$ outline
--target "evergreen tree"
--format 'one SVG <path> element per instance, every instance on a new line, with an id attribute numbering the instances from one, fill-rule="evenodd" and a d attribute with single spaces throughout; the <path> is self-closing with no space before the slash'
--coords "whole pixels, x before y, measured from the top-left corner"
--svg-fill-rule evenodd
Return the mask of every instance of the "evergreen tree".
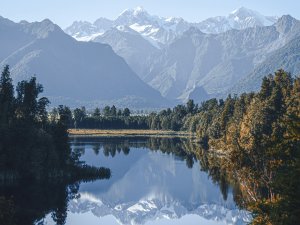
<path id="1" fill-rule="evenodd" d="M 110 110 L 110 116 L 112 117 L 116 117 L 117 113 L 116 107 L 113 105 Z"/>
<path id="2" fill-rule="evenodd" d="M 193 100 L 191 99 L 189 99 L 186 105 L 187 109 L 187 113 L 192 114 L 194 114 L 195 110 L 195 105 Z"/>
<path id="3" fill-rule="evenodd" d="M 110 115 L 111 110 L 109 106 L 105 106 L 103 110 L 103 113 L 105 117 L 109 117 Z"/>
<path id="4" fill-rule="evenodd" d="M 100 109 L 98 107 L 94 110 L 93 115 L 94 117 L 99 118 L 101 115 Z"/>
<path id="5" fill-rule="evenodd" d="M 129 117 L 131 112 L 130 111 L 128 108 L 125 108 L 123 112 L 123 116 L 128 117 Z"/>
<path id="6" fill-rule="evenodd" d="M 7 65 L 6 65 L 1 75 L 0 82 L 0 126 L 9 126 L 9 125 L 13 118 L 12 118 L 14 110 L 14 90 L 11 77 L 10 76 L 9 66 Z"/>

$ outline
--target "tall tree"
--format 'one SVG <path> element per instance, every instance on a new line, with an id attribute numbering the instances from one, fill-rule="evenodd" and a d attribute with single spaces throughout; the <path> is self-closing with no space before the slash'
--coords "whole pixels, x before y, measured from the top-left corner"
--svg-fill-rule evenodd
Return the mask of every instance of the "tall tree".
<path id="1" fill-rule="evenodd" d="M 128 117 L 129 117 L 131 112 L 130 111 L 128 108 L 125 108 L 123 112 L 123 116 Z"/>
<path id="2" fill-rule="evenodd" d="M 29 81 L 22 81 L 18 83 L 17 88 L 17 99 L 16 99 L 18 107 L 17 108 L 17 116 L 27 122 L 27 124 L 31 124 L 33 122 L 37 122 L 38 108 L 38 95 L 43 92 L 43 88 L 42 85 L 36 82 L 36 77 L 32 77 Z M 43 101 L 39 104 L 44 104 L 47 102 Z"/>
<path id="3" fill-rule="evenodd" d="M 113 105 L 110 110 L 110 116 L 112 117 L 116 117 L 117 113 L 116 107 Z"/>
<path id="4" fill-rule="evenodd" d="M 11 77 L 10 76 L 9 66 L 7 65 L 6 65 L 1 75 L 0 82 L 0 125 L 1 127 L 6 126 L 8 126 L 12 118 L 13 113 L 14 109 L 14 90 Z"/>
<path id="5" fill-rule="evenodd" d="M 93 115 L 94 117 L 99 118 L 101 115 L 100 109 L 98 107 L 94 110 Z"/>

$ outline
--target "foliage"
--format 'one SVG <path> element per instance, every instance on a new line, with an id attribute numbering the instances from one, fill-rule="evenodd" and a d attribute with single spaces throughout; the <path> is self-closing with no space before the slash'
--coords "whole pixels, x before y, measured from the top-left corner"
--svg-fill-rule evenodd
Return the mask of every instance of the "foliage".
<path id="1" fill-rule="evenodd" d="M 220 150 L 229 157 L 227 161 L 221 166 L 239 182 L 242 198 L 241 205 L 246 207 L 254 213 L 253 224 L 299 224 L 298 216 L 300 207 L 299 179 L 300 141 L 300 78 L 293 79 L 289 73 L 279 69 L 274 75 L 265 76 L 262 83 L 261 91 L 256 94 L 252 93 L 233 97 L 229 95 L 225 101 L 210 100 L 203 103 L 199 109 L 199 113 L 186 120 L 185 127 L 192 129 L 196 128 L 198 137 L 205 148 Z"/>
<path id="2" fill-rule="evenodd" d="M 103 109 L 102 114 L 99 108 L 97 108 L 89 115 L 84 107 L 74 109 L 73 112 L 72 121 L 69 125 L 69 128 L 73 128 L 104 129 L 136 129 L 171 130 L 178 131 L 184 129 L 184 121 L 192 115 L 195 115 L 198 111 L 198 105 L 195 105 L 193 100 L 189 100 L 185 105 L 179 105 L 171 110 L 170 108 L 163 110 L 158 113 L 154 112 L 149 115 L 132 115 L 128 108 L 123 109 L 118 109 L 114 106 L 105 106 Z M 56 113 L 57 109 L 54 109 L 52 113 Z"/>
<path id="3" fill-rule="evenodd" d="M 42 84 L 37 83 L 35 76 L 29 80 L 19 82 L 16 88 L 16 95 L 14 95 L 14 88 L 10 76 L 9 67 L 5 66 L 0 79 L 0 176 L 0 180 L 15 180 L 22 178 L 43 180 L 66 177 L 69 178 L 75 176 L 85 178 L 96 177 L 109 177 L 110 174 L 108 170 L 87 167 L 80 164 L 77 156 L 72 153 L 68 141 L 68 137 L 67 128 L 73 123 L 71 110 L 65 106 L 60 106 L 52 112 L 51 118 L 49 117 L 46 109 L 49 103 L 48 99 L 44 97 L 39 98 L 39 95 L 43 90 Z"/>

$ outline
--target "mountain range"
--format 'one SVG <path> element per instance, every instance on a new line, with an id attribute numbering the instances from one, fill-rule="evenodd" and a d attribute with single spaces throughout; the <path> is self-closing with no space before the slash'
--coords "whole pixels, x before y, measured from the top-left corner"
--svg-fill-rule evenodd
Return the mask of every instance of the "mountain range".
<path id="1" fill-rule="evenodd" d="M 126 10 L 115 20 L 110 20 L 110 27 L 102 25 L 97 21 L 87 27 L 94 27 L 94 33 L 89 33 L 90 37 L 85 36 L 88 32 L 82 27 L 74 32 L 74 25 L 80 22 L 76 22 L 64 31 L 79 40 L 84 39 L 109 44 L 117 54 L 124 58 L 129 65 L 139 76 L 145 82 L 161 93 L 163 97 L 180 102 L 184 102 L 191 97 L 199 102 L 212 97 L 225 97 L 230 92 L 239 94 L 244 91 L 254 91 L 258 89 L 263 76 L 274 72 L 280 68 L 284 68 L 296 75 L 300 72 L 297 66 L 298 53 L 294 52 L 295 57 L 290 57 L 288 64 L 282 62 L 283 57 L 273 57 L 273 54 L 281 55 L 279 52 L 294 49 L 298 41 L 292 41 L 300 35 L 299 21 L 292 17 L 287 15 L 279 18 L 274 16 L 264 16 L 257 12 L 243 7 L 233 11 L 227 16 L 221 16 L 210 18 L 198 23 L 190 23 L 180 18 L 165 18 L 151 15 L 139 7 L 131 10 Z M 148 27 L 158 32 L 145 33 L 141 27 Z M 272 66 L 265 66 L 271 63 L 272 60 Z M 101 31 L 96 28 L 101 26 Z M 172 21 L 172 25 L 166 25 Z M 159 33 L 164 35 L 157 37 Z M 284 47 L 289 44 L 293 46 Z"/>
<path id="2" fill-rule="evenodd" d="M 111 20 L 104 18 L 99 18 L 93 23 L 85 21 L 76 21 L 71 25 L 65 29 L 66 33 L 81 41 L 91 41 L 103 34 L 111 28 L 119 26 L 127 26 L 139 33 L 146 39 L 151 42 L 154 46 L 159 48 L 170 43 L 177 37 L 181 35 L 191 27 L 196 27 L 205 33 L 222 33 L 229 30 L 236 29 L 244 29 L 249 27 L 262 26 L 266 26 L 274 24 L 278 18 L 274 16 L 263 16 L 258 12 L 242 7 L 233 11 L 227 16 L 220 16 L 209 18 L 203 21 L 196 23 L 187 22 L 183 18 L 177 17 L 161 17 L 149 14 L 146 10 L 139 6 L 133 9 L 125 9 L 115 20 Z"/>
<path id="3" fill-rule="evenodd" d="M 181 18 L 171 17 L 167 18 L 151 15 L 141 7 L 124 10 L 115 20 L 100 18 L 93 23 L 88 22 L 76 21 L 69 27 L 63 30 L 48 19 L 38 22 L 31 23 L 24 21 L 16 23 L 4 18 L 0 17 L 0 45 L 2 50 L 0 54 L 0 67 L 8 63 L 11 67 L 11 72 L 15 83 L 36 74 L 38 81 L 45 85 L 45 94 L 49 97 L 53 104 L 67 104 L 71 106 L 85 105 L 89 107 L 102 106 L 106 104 L 114 104 L 120 107 L 147 108 L 156 108 L 165 107 L 184 102 L 191 98 L 199 102 L 213 97 L 224 98 L 230 93 L 235 93 L 239 94 L 245 91 L 255 91 L 259 88 L 262 77 L 282 68 L 296 76 L 300 73 L 299 62 L 299 51 L 300 21 L 288 15 L 280 17 L 270 16 L 264 16 L 257 12 L 246 8 L 240 8 L 232 12 L 227 16 L 213 17 L 197 23 L 190 23 Z"/>
<path id="4" fill-rule="evenodd" d="M 10 65 L 12 77 L 16 85 L 19 80 L 27 79 L 31 76 L 36 75 L 39 82 L 45 86 L 44 93 L 55 104 L 67 104 L 71 106 L 85 105 L 89 107 L 102 106 L 105 104 L 115 104 L 123 107 L 127 106 L 136 107 L 160 107 L 166 102 L 157 91 L 146 84 L 138 77 L 121 57 L 116 54 L 109 45 L 90 42 L 78 42 L 61 30 L 62 29 L 47 19 L 40 22 L 29 23 L 24 21 L 16 23 L 4 18 L 0 18 L 0 44 L 1 48 L 0 59 L 0 68 L 7 64 Z"/>
<path id="5" fill-rule="evenodd" d="M 228 92 L 233 86 L 243 81 L 243 86 L 248 88 L 240 89 L 237 85 L 238 93 L 242 91 L 253 91 L 257 90 L 261 82 L 262 77 L 281 68 L 286 69 L 296 75 L 300 72 L 299 67 L 299 52 L 295 51 L 298 45 L 297 41 L 300 35 L 300 21 L 297 20 L 290 16 L 282 16 L 274 25 L 270 26 L 256 27 L 252 27 L 242 30 L 231 30 L 218 34 L 206 34 L 195 28 L 191 28 L 169 45 L 157 54 L 152 56 L 149 64 L 141 78 L 146 82 L 156 89 L 160 91 L 162 95 L 170 99 L 178 99 L 185 101 L 192 95 L 200 89 L 203 96 L 198 96 L 199 100 L 204 100 L 210 97 L 225 97 Z M 279 57 L 281 50 L 290 58 L 288 64 L 284 62 L 286 57 Z M 253 81 L 251 74 L 255 74 L 258 78 Z M 270 64 L 271 62 L 273 66 L 266 66 Z M 263 66 L 264 70 L 260 69 Z"/>

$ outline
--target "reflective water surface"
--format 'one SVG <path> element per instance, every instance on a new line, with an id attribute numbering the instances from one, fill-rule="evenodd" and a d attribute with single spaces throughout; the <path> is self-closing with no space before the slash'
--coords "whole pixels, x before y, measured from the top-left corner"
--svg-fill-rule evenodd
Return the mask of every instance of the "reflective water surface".
<path id="1" fill-rule="evenodd" d="M 87 138 L 72 140 L 72 148 L 76 151 L 82 151 L 82 160 L 92 165 L 110 167 L 112 174 L 111 179 L 97 181 L 90 183 L 81 184 L 79 188 L 80 198 L 70 201 L 68 207 L 68 216 L 65 224 L 82 224 L 86 222 L 90 224 L 208 224 L 245 224 L 249 219 L 249 215 L 244 211 L 239 210 L 234 202 L 231 187 L 226 188 L 227 193 L 222 192 L 219 186 L 212 181 L 206 172 L 201 171 L 200 165 L 193 155 L 185 153 L 184 144 L 178 139 L 159 140 L 143 138 L 136 139 L 124 138 Z"/>
<path id="2" fill-rule="evenodd" d="M 120 224 L 152 224 L 156 225 L 179 224 L 246 224 L 250 219 L 249 213 L 238 208 L 234 201 L 234 188 L 225 182 L 218 182 L 201 166 L 202 162 L 191 152 L 191 143 L 179 139 L 127 138 L 72 138 L 71 143 L 73 151 L 82 153 L 81 160 L 91 165 L 110 168 L 112 175 L 110 179 L 78 184 L 77 188 L 72 197 L 63 196 L 66 204 L 60 208 L 66 208 L 66 213 L 56 214 L 50 208 L 45 217 L 36 217 L 36 224 L 68 224 L 73 225 L 90 224 L 103 224 L 107 225 Z"/>

